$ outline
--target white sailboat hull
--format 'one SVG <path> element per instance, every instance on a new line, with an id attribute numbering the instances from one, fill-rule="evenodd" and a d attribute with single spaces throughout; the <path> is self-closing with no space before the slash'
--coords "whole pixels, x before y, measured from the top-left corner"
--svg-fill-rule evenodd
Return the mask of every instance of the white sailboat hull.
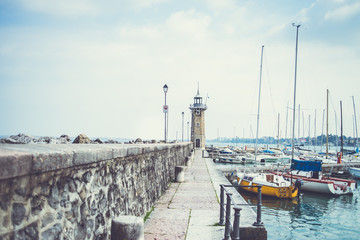
<path id="1" fill-rule="evenodd" d="M 296 179 L 300 179 L 302 182 L 301 190 L 306 191 L 314 192 L 316 193 L 332 195 L 342 195 L 353 194 L 354 191 L 356 187 L 356 181 L 334 178 L 325 178 L 319 179 L 311 178 L 301 175 L 297 175 L 293 174 L 292 177 L 292 181 L 295 183 Z M 282 175 L 286 176 L 289 180 L 291 179 L 291 175 L 292 174 L 288 173 Z"/>
<path id="2" fill-rule="evenodd" d="M 348 169 L 352 176 L 356 178 L 360 178 L 360 168 L 358 168 L 352 167 Z"/>

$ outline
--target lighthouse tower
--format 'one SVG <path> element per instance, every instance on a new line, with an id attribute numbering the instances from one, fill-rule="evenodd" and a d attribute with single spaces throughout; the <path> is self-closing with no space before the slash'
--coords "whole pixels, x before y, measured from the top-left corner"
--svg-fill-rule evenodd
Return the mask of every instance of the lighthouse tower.
<path id="1" fill-rule="evenodd" d="M 190 109 L 192 113 L 191 130 L 191 140 L 194 144 L 194 148 L 203 149 L 205 149 L 205 119 L 204 115 L 205 111 L 207 108 L 206 104 L 203 104 L 202 100 L 203 100 L 199 93 L 199 89 L 198 87 L 197 94 L 194 98 L 194 103 L 190 105 Z"/>

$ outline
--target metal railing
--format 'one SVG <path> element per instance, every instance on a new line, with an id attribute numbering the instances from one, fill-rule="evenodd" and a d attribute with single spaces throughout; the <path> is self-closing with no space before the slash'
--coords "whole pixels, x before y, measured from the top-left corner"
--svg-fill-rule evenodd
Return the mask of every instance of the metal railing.
<path id="1" fill-rule="evenodd" d="M 236 204 L 233 199 L 232 193 L 228 192 L 225 188 L 230 187 L 234 188 L 249 187 L 254 187 L 258 188 L 257 201 L 257 215 L 256 222 L 253 223 L 253 226 L 263 226 L 263 222 L 261 220 L 261 207 L 262 197 L 261 193 L 262 185 L 251 186 L 245 185 L 239 185 L 235 186 L 231 185 L 226 185 L 220 184 L 220 218 L 219 225 L 225 225 L 224 240 L 230 240 L 230 236 L 232 240 L 240 240 L 240 211 L 242 210 L 241 205 L 250 205 L 248 204 Z M 231 205 L 232 201 L 234 206 L 234 219 L 232 227 L 231 225 Z M 227 199 L 226 204 L 226 208 L 224 207 L 225 195 L 226 190 Z M 224 215 L 226 211 L 226 216 Z"/>

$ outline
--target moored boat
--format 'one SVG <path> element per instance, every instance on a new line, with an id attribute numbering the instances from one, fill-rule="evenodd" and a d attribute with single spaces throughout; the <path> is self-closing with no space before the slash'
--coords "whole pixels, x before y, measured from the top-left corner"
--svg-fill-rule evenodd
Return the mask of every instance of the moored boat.
<path id="1" fill-rule="evenodd" d="M 352 195 L 356 187 L 356 183 L 354 180 L 350 180 L 323 176 L 322 172 L 322 168 L 321 161 L 294 160 L 293 158 L 291 167 L 291 171 L 286 173 L 280 172 L 272 172 L 276 175 L 282 176 L 290 181 L 294 182 L 297 180 L 301 180 L 302 182 L 301 190 L 314 192 L 316 193 L 332 195 Z"/>
<path id="2" fill-rule="evenodd" d="M 293 198 L 297 196 L 299 191 L 299 187 L 302 185 L 298 181 L 296 184 L 292 184 L 287 180 L 283 177 L 269 173 L 237 173 L 237 181 L 238 185 L 249 186 L 253 186 L 262 185 L 262 194 L 266 196 L 274 197 L 279 198 Z M 241 189 L 249 192 L 256 193 L 258 192 L 258 188 L 254 187 L 242 187 Z"/>
<path id="3" fill-rule="evenodd" d="M 219 162 L 224 163 L 240 164 L 244 164 L 245 162 L 243 161 L 243 157 L 239 155 L 235 155 L 233 156 L 227 156 L 219 157 Z"/>
<path id="4" fill-rule="evenodd" d="M 360 178 L 360 168 L 354 167 L 349 167 L 348 170 L 353 177 L 356 178 Z"/>

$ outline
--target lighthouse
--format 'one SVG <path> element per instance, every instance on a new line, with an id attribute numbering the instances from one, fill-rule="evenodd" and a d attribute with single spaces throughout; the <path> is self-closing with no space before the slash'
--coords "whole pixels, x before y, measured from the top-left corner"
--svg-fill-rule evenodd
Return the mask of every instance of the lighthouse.
<path id="1" fill-rule="evenodd" d="M 206 104 L 203 104 L 203 100 L 201 96 L 200 95 L 199 89 L 198 87 L 197 94 L 194 98 L 194 103 L 190 105 L 190 109 L 192 114 L 191 129 L 191 140 L 194 144 L 194 148 L 199 149 L 205 149 L 205 111 L 207 108 Z"/>

